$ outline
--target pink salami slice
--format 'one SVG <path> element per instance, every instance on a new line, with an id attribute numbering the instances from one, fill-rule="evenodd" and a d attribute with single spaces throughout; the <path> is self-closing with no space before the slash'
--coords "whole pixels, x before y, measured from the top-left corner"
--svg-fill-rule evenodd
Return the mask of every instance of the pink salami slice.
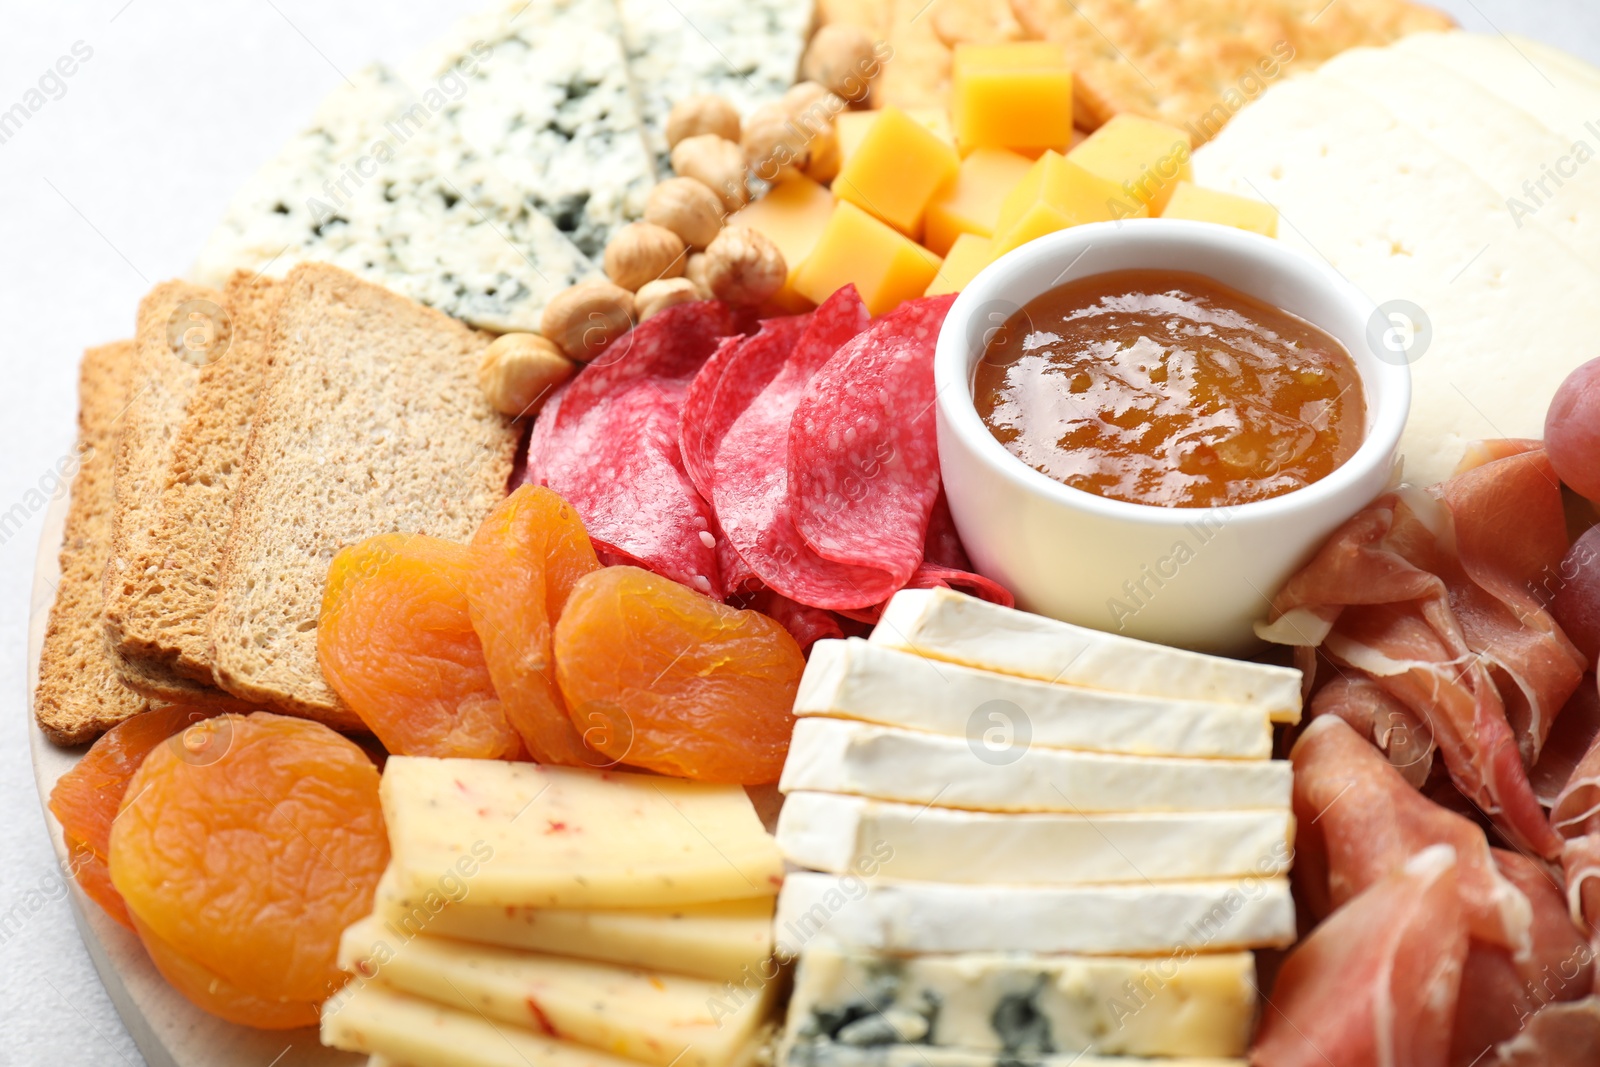
<path id="1" fill-rule="evenodd" d="M 933 357 L 938 332 L 954 296 L 913 300 L 876 322 L 845 346 L 813 377 L 794 413 L 788 441 L 789 505 L 793 526 L 815 554 L 843 567 L 874 571 L 883 577 L 871 587 L 883 595 L 840 606 L 854 608 L 881 601 L 908 582 L 922 563 L 925 537 L 940 485 L 935 429 Z"/>
<path id="2" fill-rule="evenodd" d="M 750 607 L 776 620 L 788 630 L 804 653 L 818 640 L 841 638 L 845 635 L 838 618 L 828 611 L 799 604 L 769 589 L 760 591 L 750 600 Z"/>
<path id="3" fill-rule="evenodd" d="M 694 485 L 708 501 L 712 498 L 716 454 L 729 428 L 779 371 L 810 322 L 809 314 L 765 320 L 755 336 L 728 338 L 698 372 L 689 387 L 681 421 L 680 440 L 685 469 Z"/>

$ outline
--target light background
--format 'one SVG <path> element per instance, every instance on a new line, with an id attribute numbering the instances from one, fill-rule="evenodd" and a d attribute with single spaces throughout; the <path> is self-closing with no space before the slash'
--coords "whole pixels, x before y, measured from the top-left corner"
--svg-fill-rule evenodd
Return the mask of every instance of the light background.
<path id="1" fill-rule="evenodd" d="M 22 500 L 73 447 L 77 360 L 84 347 L 128 336 L 137 300 L 153 282 L 184 274 L 233 191 L 308 119 L 318 101 L 348 73 L 375 59 L 398 61 L 480 3 L 476 0 L 397 0 L 363 4 L 350 0 L 30 0 L 4 0 L 0 22 L 0 112 L 10 107 L 78 41 L 94 49 L 59 99 L 49 101 L 0 153 L 0 513 Z M 0 851 L 0 1067 L 144 1065 L 95 976 L 72 920 L 45 832 L 27 753 L 25 654 L 31 575 L 43 513 L 0 543 Z M 1556 44 L 1600 65 L 1600 7 L 1591 0 L 1435 0 L 1469 29 L 1524 34 Z"/>

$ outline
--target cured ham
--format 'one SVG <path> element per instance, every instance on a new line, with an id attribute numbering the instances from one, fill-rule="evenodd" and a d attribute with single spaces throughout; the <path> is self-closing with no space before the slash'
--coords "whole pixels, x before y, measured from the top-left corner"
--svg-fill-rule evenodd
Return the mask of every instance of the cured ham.
<path id="1" fill-rule="evenodd" d="M 1547 822 L 1525 770 L 1537 761 L 1555 716 L 1582 679 L 1586 664 L 1535 594 L 1538 576 L 1558 566 L 1567 546 L 1559 486 L 1542 449 L 1535 442 L 1506 442 L 1474 453 L 1460 473 L 1430 490 L 1403 489 L 1387 495 L 1348 521 L 1278 595 L 1262 637 L 1308 650 L 1317 646 L 1330 662 L 1379 688 L 1426 726 L 1458 790 L 1488 815 L 1512 842 L 1548 859 L 1559 857 L 1563 844 Z"/>
<path id="2" fill-rule="evenodd" d="M 1522 1031 L 1497 1049 L 1495 1057 L 1481 1061 L 1487 1067 L 1591 1067 L 1600 1062 L 1600 997 L 1591 997 L 1572 1003 L 1550 1005 L 1531 1017 Z"/>
<path id="3" fill-rule="evenodd" d="M 1453 1021 L 1469 942 L 1456 877 L 1458 866 L 1454 849 L 1440 844 L 1423 850 L 1397 871 L 1376 882 L 1327 919 L 1288 955 L 1268 1000 L 1249 1062 L 1256 1067 L 1448 1067 Z"/>

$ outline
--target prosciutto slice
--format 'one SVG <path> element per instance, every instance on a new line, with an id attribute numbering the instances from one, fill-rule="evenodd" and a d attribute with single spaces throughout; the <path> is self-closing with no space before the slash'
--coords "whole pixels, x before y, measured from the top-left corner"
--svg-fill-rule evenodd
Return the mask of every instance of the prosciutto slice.
<path id="1" fill-rule="evenodd" d="M 1530 1018 L 1526 1026 L 1517 1036 L 1500 1046 L 1494 1058 L 1482 1061 L 1485 1067 L 1592 1067 L 1600 1062 L 1600 997 L 1592 996 L 1577 1002 L 1549 1005 Z"/>
<path id="2" fill-rule="evenodd" d="M 1249 1062 L 1256 1067 L 1447 1067 L 1454 1016 L 1469 942 L 1456 879 L 1458 866 L 1453 848 L 1440 845 L 1425 849 L 1393 873 L 1372 885 L 1324 922 L 1287 957 L 1267 1002 Z"/>

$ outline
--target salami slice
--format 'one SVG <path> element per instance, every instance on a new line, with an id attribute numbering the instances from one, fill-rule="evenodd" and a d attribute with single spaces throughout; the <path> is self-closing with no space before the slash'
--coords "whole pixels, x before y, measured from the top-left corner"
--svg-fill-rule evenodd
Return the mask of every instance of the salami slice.
<path id="1" fill-rule="evenodd" d="M 787 629 L 804 653 L 818 640 L 841 638 L 845 635 L 838 618 L 828 611 L 799 604 L 767 588 L 759 592 L 751 599 L 750 606 L 776 620 Z"/>
<path id="2" fill-rule="evenodd" d="M 925 537 L 940 485 L 935 429 L 933 355 L 939 329 L 954 299 L 953 295 L 910 301 L 875 323 L 845 346 L 814 376 L 794 413 L 788 441 L 789 507 L 794 527 L 815 554 L 844 567 L 872 570 L 883 577 L 871 587 L 886 593 L 842 607 L 860 607 L 883 600 L 910 581 L 922 561 Z"/>
<path id="3" fill-rule="evenodd" d="M 684 466 L 693 484 L 707 500 L 712 500 L 715 456 L 729 428 L 779 371 L 809 323 L 809 314 L 766 320 L 754 336 L 728 338 L 697 373 L 689 388 L 681 420 L 680 440 Z"/>

